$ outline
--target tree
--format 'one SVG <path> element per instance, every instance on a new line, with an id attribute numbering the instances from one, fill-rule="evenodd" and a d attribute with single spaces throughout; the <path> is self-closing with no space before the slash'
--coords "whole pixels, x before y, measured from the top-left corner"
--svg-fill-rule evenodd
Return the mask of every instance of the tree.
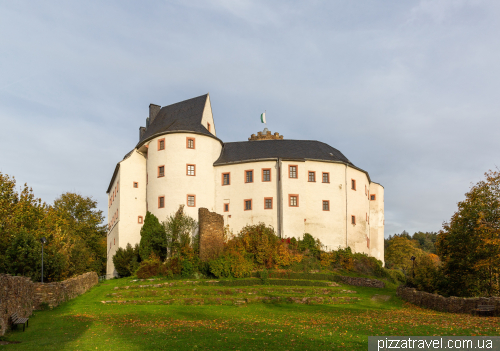
<path id="1" fill-rule="evenodd" d="M 177 255 L 181 252 L 181 248 L 192 246 L 195 252 L 198 252 L 199 246 L 199 242 L 198 237 L 193 236 L 198 226 L 198 222 L 183 212 L 184 205 L 181 204 L 175 215 L 171 216 L 165 221 L 162 223 L 166 237 L 166 244 L 169 258 Z"/>
<path id="2" fill-rule="evenodd" d="M 500 254 L 500 172 L 488 171 L 485 175 L 485 179 L 472 186 L 469 192 L 465 194 L 467 199 L 458 203 L 458 209 L 452 217 L 449 223 L 445 223 L 438 236 L 437 245 L 437 252 L 443 264 L 442 268 L 444 276 L 446 289 L 444 293 L 451 295 L 467 297 L 472 296 L 491 296 L 499 293 Z"/>
<path id="3" fill-rule="evenodd" d="M 396 236 L 391 239 L 391 243 L 385 251 L 385 255 L 386 265 L 387 268 L 395 268 L 402 269 L 406 273 L 411 272 L 413 268 L 413 264 L 410 258 L 414 255 L 417 259 L 424 255 L 424 252 L 416 246 L 416 243 L 405 236 Z"/>
<path id="4" fill-rule="evenodd" d="M 24 228 L 23 228 L 14 234 L 6 251 L 6 255 L 5 255 L 8 266 L 7 272 L 14 275 L 20 274 L 21 275 L 32 278 L 33 281 L 40 281 L 41 275 L 41 242 L 37 240 L 33 234 Z"/>
<path id="5" fill-rule="evenodd" d="M 70 276 L 84 273 L 90 271 L 94 271 L 100 275 L 105 273 L 106 265 L 106 229 L 103 224 L 104 218 L 102 211 L 97 210 L 97 202 L 90 197 L 85 197 L 75 193 L 67 193 L 63 194 L 54 201 L 54 209 L 59 217 L 64 220 L 64 228 L 66 240 L 71 243 L 71 248 L 69 248 Z"/>
<path id="6" fill-rule="evenodd" d="M 148 259 L 151 254 L 153 253 L 161 259 L 162 261 L 166 259 L 167 255 L 167 239 L 165 233 L 164 227 L 160 223 L 157 217 L 148 211 L 145 218 L 143 225 L 140 232 L 141 238 L 139 246 L 139 251 L 141 259 L 144 260 Z"/>

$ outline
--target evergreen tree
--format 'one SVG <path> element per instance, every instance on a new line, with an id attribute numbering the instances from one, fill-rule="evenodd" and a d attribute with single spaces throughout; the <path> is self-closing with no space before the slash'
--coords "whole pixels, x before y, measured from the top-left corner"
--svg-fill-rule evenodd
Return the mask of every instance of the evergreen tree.
<path id="1" fill-rule="evenodd" d="M 116 270 L 121 277 L 126 277 L 134 274 L 139 265 L 140 260 L 139 253 L 139 246 L 137 245 L 133 248 L 129 242 L 124 250 L 122 247 L 118 249 L 112 259 Z"/>
<path id="2" fill-rule="evenodd" d="M 165 260 L 167 256 L 167 240 L 164 228 L 160 223 L 157 217 L 148 211 L 145 218 L 143 225 L 140 232 L 141 238 L 139 248 L 139 252 L 141 260 L 147 260 L 152 253 L 158 256 L 161 260 Z"/>

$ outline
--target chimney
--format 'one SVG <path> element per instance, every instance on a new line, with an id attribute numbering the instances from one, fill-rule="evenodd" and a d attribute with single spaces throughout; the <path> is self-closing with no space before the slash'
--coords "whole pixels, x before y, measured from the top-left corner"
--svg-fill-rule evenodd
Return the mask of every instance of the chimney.
<path id="1" fill-rule="evenodd" d="M 146 132 L 146 128 L 145 127 L 141 127 L 140 126 L 139 131 L 140 136 L 139 141 L 143 138 L 144 133 Z"/>
<path id="2" fill-rule="evenodd" d="M 151 125 L 159 112 L 161 108 L 162 107 L 154 104 L 150 104 L 149 107 L 149 124 Z"/>

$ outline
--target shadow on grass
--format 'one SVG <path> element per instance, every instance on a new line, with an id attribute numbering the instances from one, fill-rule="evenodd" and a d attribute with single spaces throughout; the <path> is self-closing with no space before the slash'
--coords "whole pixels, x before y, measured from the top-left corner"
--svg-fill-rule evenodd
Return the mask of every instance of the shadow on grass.
<path id="1" fill-rule="evenodd" d="M 10 331 L 3 338 L 8 341 L 18 341 L 18 344 L 11 344 L 4 347 L 9 350 L 51 350 L 74 349 L 73 347 L 65 347 L 69 344 L 73 344 L 78 340 L 92 327 L 93 319 L 83 315 L 75 316 L 61 316 L 59 311 L 56 309 L 47 311 L 35 311 L 29 320 L 29 327 L 23 332 L 21 327 Z"/>

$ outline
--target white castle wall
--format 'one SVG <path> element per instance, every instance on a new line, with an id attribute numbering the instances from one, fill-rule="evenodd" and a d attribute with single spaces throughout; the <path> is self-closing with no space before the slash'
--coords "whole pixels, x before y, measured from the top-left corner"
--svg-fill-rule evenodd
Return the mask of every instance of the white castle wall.
<path id="1" fill-rule="evenodd" d="M 218 140 L 204 135 L 192 133 L 171 133 L 152 139 L 148 144 L 147 171 L 148 176 L 147 193 L 148 210 L 162 221 L 175 213 L 181 204 L 186 205 L 184 209 L 185 213 L 192 217 L 197 218 L 198 207 L 205 207 L 212 211 L 216 210 L 214 206 L 215 193 L 214 182 L 214 169 L 213 164 L 220 154 L 222 146 Z M 195 195 L 196 202 L 194 207 L 187 207 L 187 195 Z M 195 138 L 195 149 L 186 148 L 187 137 Z M 195 176 L 187 175 L 187 164 L 195 164 Z M 165 196 L 165 208 L 158 208 L 158 196 Z M 165 138 L 165 150 L 158 150 L 158 140 Z M 165 177 L 158 177 L 158 167 L 165 165 Z"/>

